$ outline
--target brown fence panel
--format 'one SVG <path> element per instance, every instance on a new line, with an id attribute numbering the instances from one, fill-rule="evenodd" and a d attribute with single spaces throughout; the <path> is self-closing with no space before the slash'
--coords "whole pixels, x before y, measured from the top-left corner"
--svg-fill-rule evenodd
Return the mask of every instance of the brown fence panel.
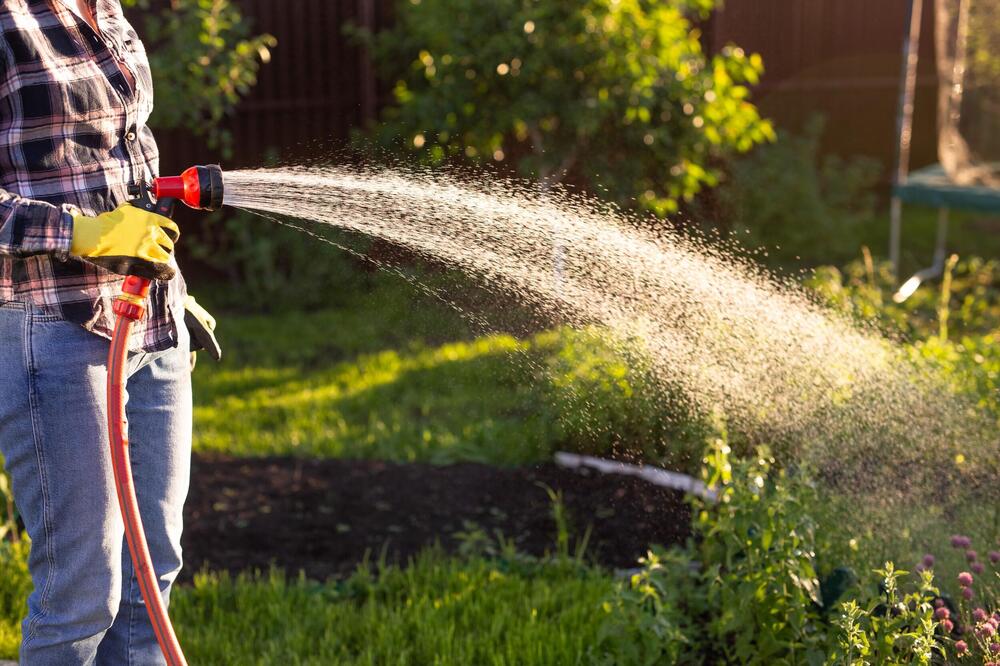
<path id="1" fill-rule="evenodd" d="M 715 14 L 706 32 L 713 51 L 731 42 L 762 54 L 766 71 L 753 99 L 780 127 L 797 128 L 812 115 L 822 114 L 827 120 L 824 148 L 842 155 L 867 154 L 879 159 L 888 166 L 892 164 L 895 148 L 896 107 L 900 84 L 901 54 L 910 0 L 726 0 L 724 7 Z M 924 0 L 912 159 L 914 168 L 935 160 L 936 84 L 933 42 L 933 1 Z"/>
<path id="2" fill-rule="evenodd" d="M 278 41 L 270 63 L 262 67 L 258 84 L 225 124 L 234 137 L 233 154 L 223 165 L 231 168 L 260 166 L 268 159 L 303 160 L 319 158 L 346 145 L 350 131 L 375 113 L 378 102 L 374 72 L 366 55 L 343 35 L 343 28 L 348 22 L 376 27 L 385 18 L 390 3 L 385 0 L 237 0 L 245 16 L 251 22 L 255 33 L 271 33 Z M 219 161 L 218 153 L 185 130 L 159 133 L 164 172 L 172 172 L 189 164 Z"/>

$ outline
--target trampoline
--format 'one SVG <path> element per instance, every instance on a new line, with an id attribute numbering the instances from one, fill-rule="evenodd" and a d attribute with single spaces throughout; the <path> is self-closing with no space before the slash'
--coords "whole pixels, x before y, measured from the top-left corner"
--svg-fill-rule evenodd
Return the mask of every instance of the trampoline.
<path id="1" fill-rule="evenodd" d="M 890 215 L 890 260 L 895 272 L 899 270 L 902 207 L 904 203 L 936 207 L 939 211 L 935 249 L 931 265 L 919 271 L 904 282 L 895 295 L 897 302 L 904 301 L 923 281 L 942 275 L 945 259 L 949 211 L 956 208 L 1000 214 L 1000 3 L 995 0 L 934 0 L 935 46 L 938 81 L 937 128 L 938 163 L 910 172 L 909 161 L 921 20 L 925 0 L 910 0 L 908 34 L 903 45 L 903 60 L 897 120 L 897 146 Z"/>

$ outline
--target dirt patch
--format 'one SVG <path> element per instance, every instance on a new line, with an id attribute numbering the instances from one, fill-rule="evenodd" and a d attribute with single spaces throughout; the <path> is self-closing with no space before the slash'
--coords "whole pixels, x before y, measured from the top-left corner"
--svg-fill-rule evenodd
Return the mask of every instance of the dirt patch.
<path id="1" fill-rule="evenodd" d="M 384 549 L 390 562 L 404 562 L 423 548 L 437 542 L 451 552 L 462 542 L 455 535 L 473 525 L 489 534 L 498 529 L 522 551 L 537 555 L 554 549 L 556 528 L 551 514 L 552 504 L 543 485 L 561 492 L 577 538 L 591 525 L 590 557 L 608 567 L 630 567 L 653 544 L 667 545 L 681 542 L 689 534 L 690 512 L 680 493 L 653 486 L 634 478 L 563 469 L 551 464 L 512 469 L 469 463 L 441 466 L 364 461 L 287 458 L 235 458 L 212 455 L 194 457 L 183 544 L 186 564 L 182 581 L 203 567 L 234 572 L 273 564 L 293 572 L 304 570 L 309 577 L 319 579 L 350 574 L 368 551 L 376 556 Z"/>

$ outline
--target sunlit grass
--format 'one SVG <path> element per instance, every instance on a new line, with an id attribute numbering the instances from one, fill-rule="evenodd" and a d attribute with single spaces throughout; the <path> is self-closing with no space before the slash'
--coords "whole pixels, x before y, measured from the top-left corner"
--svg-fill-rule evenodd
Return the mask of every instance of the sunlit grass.
<path id="1" fill-rule="evenodd" d="M 195 449 L 241 455 L 286 454 L 402 460 L 478 460 L 510 464 L 547 457 L 553 429 L 539 417 L 540 384 L 534 381 L 528 355 L 532 346 L 507 335 L 495 335 L 431 347 L 419 345 L 362 355 L 324 367 L 277 368 L 251 362 L 243 367 L 201 367 L 196 374 Z"/>
<path id="2" fill-rule="evenodd" d="M 634 359 L 628 361 L 598 333 L 559 328 L 518 338 L 506 333 L 473 334 L 455 310 L 418 294 L 400 281 L 385 281 L 370 293 L 361 293 L 349 306 L 317 312 L 259 316 L 218 313 L 225 358 L 219 365 L 202 357 L 194 373 L 196 451 L 246 456 L 290 455 L 436 462 L 475 461 L 507 465 L 548 460 L 556 449 L 567 447 L 594 453 L 609 453 L 613 447 L 632 446 L 654 451 L 663 444 L 666 415 L 661 392 L 642 380 Z M 679 437 L 671 437 L 671 446 L 677 451 Z"/>

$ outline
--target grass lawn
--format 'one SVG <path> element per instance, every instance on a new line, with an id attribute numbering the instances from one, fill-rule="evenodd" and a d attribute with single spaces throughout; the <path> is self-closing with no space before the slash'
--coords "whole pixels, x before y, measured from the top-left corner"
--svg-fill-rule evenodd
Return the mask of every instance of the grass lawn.
<path id="1" fill-rule="evenodd" d="M 175 589 L 170 612 L 187 657 L 195 664 L 409 664 L 416 665 L 521 664 L 581 664 L 602 619 L 601 601 L 610 593 L 613 581 L 605 574 L 569 561 L 544 563 L 448 558 L 429 550 L 407 569 L 388 567 L 376 575 L 363 571 L 343 583 L 322 584 L 302 579 L 289 580 L 277 572 L 234 579 L 209 573 L 198 575 L 194 586 Z M 0 558 L 0 658 L 16 658 L 27 579 L 22 553 L 11 553 L 9 548 Z"/>
<path id="2" fill-rule="evenodd" d="M 302 580 L 288 581 L 277 573 L 255 580 L 245 577 L 236 580 L 210 575 L 199 577 L 193 589 L 184 589 L 172 605 L 181 641 L 193 663 L 230 664 L 499 664 L 580 664 L 602 618 L 601 601 L 611 591 L 612 581 L 602 574 L 572 565 L 549 564 L 529 567 L 520 571 L 477 559 L 462 561 L 428 553 L 407 569 L 390 568 L 375 578 L 361 573 L 336 588 Z"/>
<path id="3" fill-rule="evenodd" d="M 621 444 L 622 435 L 633 437 L 632 441 L 655 444 L 663 433 L 635 431 L 636 424 L 660 427 L 649 404 L 658 395 L 637 385 L 627 362 L 593 334 L 565 329 L 546 331 L 521 339 L 502 333 L 474 336 L 456 311 L 419 293 L 404 281 L 387 277 L 370 290 L 337 297 L 348 302 L 333 309 L 283 315 L 240 315 L 219 313 L 219 336 L 225 352 L 221 364 L 202 357 L 194 374 L 195 408 L 195 450 L 251 456 L 284 454 L 442 463 L 465 461 L 510 465 L 549 459 L 553 451 L 564 446 L 601 453 Z"/>

